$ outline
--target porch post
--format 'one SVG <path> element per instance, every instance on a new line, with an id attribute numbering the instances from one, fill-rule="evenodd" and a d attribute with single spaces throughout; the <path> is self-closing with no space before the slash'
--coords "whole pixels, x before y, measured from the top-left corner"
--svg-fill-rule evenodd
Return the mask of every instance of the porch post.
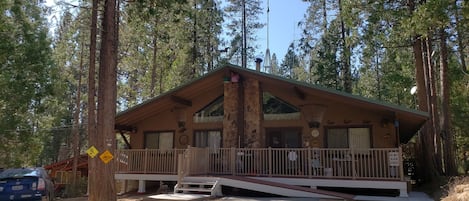
<path id="1" fill-rule="evenodd" d="M 355 153 L 353 147 L 351 150 L 351 161 L 352 165 L 351 163 L 352 169 L 352 179 L 355 180 L 357 175 L 356 172 L 357 172 L 356 170 L 355 157 Z"/>
<path id="2" fill-rule="evenodd" d="M 121 195 L 127 192 L 127 180 L 120 180 L 121 185 L 119 190 L 118 194 Z"/>
<path id="3" fill-rule="evenodd" d="M 268 150 L 268 167 L 269 177 L 272 177 L 272 149 L 269 145 Z"/>
<path id="4" fill-rule="evenodd" d="M 183 159 L 183 154 L 178 154 L 177 158 L 178 162 L 177 169 L 177 174 L 178 178 L 177 182 L 179 185 L 182 181 L 182 180 L 184 173 L 184 168 L 183 170 L 184 166 Z"/>
<path id="5" fill-rule="evenodd" d="M 234 147 L 231 147 L 230 151 L 231 165 L 231 171 L 233 176 L 236 175 L 236 166 L 238 161 L 237 160 L 236 155 L 236 151 Z"/>
<path id="6" fill-rule="evenodd" d="M 308 178 L 312 178 L 312 168 L 313 170 L 312 162 L 311 149 L 312 148 L 308 147 L 307 152 L 307 162 L 308 160 L 307 166 L 306 164 L 308 174 Z"/>
<path id="7" fill-rule="evenodd" d="M 139 193 L 145 193 L 146 188 L 145 184 L 145 180 L 139 180 L 138 194 Z"/>
<path id="8" fill-rule="evenodd" d="M 146 174 L 147 168 L 147 164 L 148 160 L 147 162 L 148 158 L 148 149 L 145 149 L 144 158 L 144 173 Z"/>
<path id="9" fill-rule="evenodd" d="M 403 156 L 402 148 L 403 147 L 399 146 L 399 164 L 400 180 L 403 181 L 404 181 L 404 175 L 403 162 L 403 158 L 402 154 Z"/>

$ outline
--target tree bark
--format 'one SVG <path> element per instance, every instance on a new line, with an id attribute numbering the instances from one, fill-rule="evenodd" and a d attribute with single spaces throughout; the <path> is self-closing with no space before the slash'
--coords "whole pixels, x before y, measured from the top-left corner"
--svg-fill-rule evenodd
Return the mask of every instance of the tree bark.
<path id="1" fill-rule="evenodd" d="M 197 36 L 198 38 L 197 31 L 198 31 L 197 24 L 197 11 L 198 13 L 197 3 L 198 2 L 194 1 L 193 10 L 194 8 L 194 16 L 192 35 L 193 44 L 192 45 L 191 72 L 188 76 L 189 79 L 193 79 L 195 77 L 197 70 L 197 59 L 198 53 L 197 55 L 198 49 L 198 43 Z"/>
<path id="2" fill-rule="evenodd" d="M 430 123 L 431 127 L 428 128 L 429 135 L 431 135 L 433 146 L 434 151 L 433 156 L 432 155 L 435 171 L 442 175 L 442 166 L 441 157 L 442 159 L 441 150 L 441 139 L 438 134 L 440 129 L 438 123 L 438 103 L 436 95 L 436 75 L 432 59 L 432 55 L 433 51 L 431 39 L 427 38 L 425 41 L 426 43 L 425 47 L 426 51 L 426 55 L 425 76 L 426 85 L 428 93 L 428 108 L 430 115 Z"/>
<path id="3" fill-rule="evenodd" d="M 343 90 L 348 93 L 352 93 L 352 82 L 351 71 L 350 50 L 351 52 L 350 47 L 348 43 L 347 42 L 346 37 L 348 37 L 349 33 L 349 29 L 345 26 L 344 19 L 343 14 L 344 16 L 343 5 L 342 0 L 338 0 L 339 6 L 339 12 L 341 27 L 341 39 L 343 47 L 342 56 L 341 55 L 342 61 L 342 66 L 343 64 L 342 71 L 343 75 L 342 78 L 343 86 Z"/>
<path id="4" fill-rule="evenodd" d="M 74 196 L 76 194 L 77 180 L 77 170 L 78 160 L 80 153 L 79 138 L 80 140 L 79 131 L 79 121 L 81 110 L 81 96 L 82 80 L 82 76 L 84 67 L 83 63 L 84 57 L 84 39 L 82 39 L 81 45 L 80 60 L 78 76 L 78 82 L 76 92 L 75 110 L 73 116 L 73 143 L 72 147 L 73 151 L 72 177 L 72 188 L 75 189 L 71 191 Z"/>
<path id="5" fill-rule="evenodd" d="M 115 154 L 116 142 L 115 130 L 114 130 L 116 110 L 116 85 L 117 53 L 117 27 L 116 18 L 117 10 L 116 4 L 117 0 L 105 0 L 102 24 L 102 35 L 100 55 L 99 81 L 98 96 L 97 131 L 102 141 L 97 145 L 101 155 L 104 151 L 108 151 L 112 154 Z M 104 163 L 104 161 L 99 161 L 96 165 L 96 174 L 100 176 L 99 180 L 96 180 L 96 183 L 99 188 L 97 195 L 96 201 L 102 201 L 107 200 L 111 201 L 116 200 L 116 193 L 114 175 L 114 162 Z"/>
<path id="6" fill-rule="evenodd" d="M 457 35 L 458 49 L 459 57 L 461 64 L 462 71 L 467 74 L 469 74 L 469 73 L 465 59 L 465 55 L 464 50 L 465 45 L 463 41 L 463 35 L 462 31 L 460 18 L 459 7 L 457 4 L 458 1 L 454 1 L 455 15 L 456 29 Z"/>
<path id="7" fill-rule="evenodd" d="M 89 146 L 95 146 L 97 141 L 96 124 L 96 110 L 95 87 L 96 83 L 95 82 L 96 70 L 95 66 L 96 62 L 96 49 L 97 27 L 97 22 L 98 0 L 92 0 L 92 9 L 90 31 L 90 46 L 88 78 L 88 128 L 87 126 Z M 98 159 L 94 158 L 88 158 L 88 193 L 90 201 L 97 200 L 97 194 L 98 188 L 96 184 L 96 175 L 95 171 L 96 167 L 96 163 Z"/>
<path id="8" fill-rule="evenodd" d="M 418 155 L 417 160 L 419 161 L 418 168 L 421 173 L 420 177 L 424 180 L 431 180 L 434 171 L 433 160 L 433 154 L 434 150 L 432 144 L 432 138 L 431 134 L 428 128 L 432 126 L 428 120 L 422 127 L 420 131 L 419 139 L 420 147 L 421 147 L 420 152 L 416 154 Z M 427 87 L 426 88 L 424 65 L 422 51 L 422 42 L 419 36 L 414 38 L 413 49 L 415 63 L 417 87 L 417 91 L 418 109 L 425 112 L 428 112 Z"/>
<path id="9" fill-rule="evenodd" d="M 154 97 L 155 95 L 156 79 L 157 75 L 156 71 L 157 73 L 157 32 L 156 29 L 153 38 L 153 48 L 152 63 L 151 78 L 150 89 L 150 93 L 151 97 Z M 156 21 L 154 29 L 156 27 L 158 23 Z"/>
<path id="10" fill-rule="evenodd" d="M 450 117 L 451 119 L 450 104 L 450 83 L 448 79 L 448 51 L 446 43 L 446 33 L 444 29 L 440 29 L 440 84 L 441 92 L 440 90 L 441 104 L 441 111 L 440 120 L 441 136 L 443 139 L 444 163 L 444 167 L 446 176 L 457 176 L 457 170 L 455 162 L 454 142 L 454 138 L 451 129 L 451 124 Z"/>

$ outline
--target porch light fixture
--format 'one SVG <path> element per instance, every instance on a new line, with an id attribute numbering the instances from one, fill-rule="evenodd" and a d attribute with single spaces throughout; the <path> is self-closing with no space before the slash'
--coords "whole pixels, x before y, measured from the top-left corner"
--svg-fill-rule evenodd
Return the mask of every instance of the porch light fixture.
<path id="1" fill-rule="evenodd" d="M 184 132 L 186 129 L 186 113 L 184 109 L 182 108 L 174 108 L 173 110 L 175 119 L 177 123 L 177 126 L 180 132 Z"/>
<path id="2" fill-rule="evenodd" d="M 320 124 L 320 122 L 315 121 L 312 121 L 308 122 L 309 129 L 310 128 L 319 128 Z"/>

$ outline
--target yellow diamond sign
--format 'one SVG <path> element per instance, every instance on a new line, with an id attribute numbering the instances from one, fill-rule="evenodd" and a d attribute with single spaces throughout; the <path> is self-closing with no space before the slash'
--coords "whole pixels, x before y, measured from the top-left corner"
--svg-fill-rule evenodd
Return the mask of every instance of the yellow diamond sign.
<path id="1" fill-rule="evenodd" d="M 107 150 L 104 152 L 99 156 L 102 161 L 106 164 L 110 162 L 113 158 L 113 155 Z"/>
<path id="2" fill-rule="evenodd" d="M 92 158 L 93 158 L 100 152 L 93 146 L 90 147 L 90 148 L 86 150 L 86 153 Z"/>

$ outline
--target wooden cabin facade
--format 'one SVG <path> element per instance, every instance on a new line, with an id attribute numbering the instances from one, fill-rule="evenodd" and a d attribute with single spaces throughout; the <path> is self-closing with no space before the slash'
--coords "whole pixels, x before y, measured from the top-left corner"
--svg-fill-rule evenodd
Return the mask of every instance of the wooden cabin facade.
<path id="1" fill-rule="evenodd" d="M 407 196 L 407 182 L 404 177 L 401 144 L 407 142 L 420 128 L 428 117 L 426 113 L 376 101 L 247 69 L 227 65 L 189 83 L 123 112 L 116 116 L 116 129 L 122 133 L 129 133 L 128 149 L 118 150 L 117 159 L 116 179 L 127 180 L 139 180 L 139 192 L 144 191 L 146 181 L 177 181 L 181 191 L 191 191 L 183 188 L 183 182 L 191 179 L 199 181 L 210 180 L 218 185 L 240 186 L 267 192 L 280 192 L 279 190 L 265 189 L 279 184 L 289 186 L 280 189 L 288 191 L 281 195 L 304 195 L 297 191 L 307 192 L 304 196 L 334 198 L 348 196 L 334 192 L 321 190 L 322 188 L 395 189 L 402 198 Z M 292 191 L 295 187 L 307 189 Z M 221 190 L 215 190 L 219 196 Z"/>

